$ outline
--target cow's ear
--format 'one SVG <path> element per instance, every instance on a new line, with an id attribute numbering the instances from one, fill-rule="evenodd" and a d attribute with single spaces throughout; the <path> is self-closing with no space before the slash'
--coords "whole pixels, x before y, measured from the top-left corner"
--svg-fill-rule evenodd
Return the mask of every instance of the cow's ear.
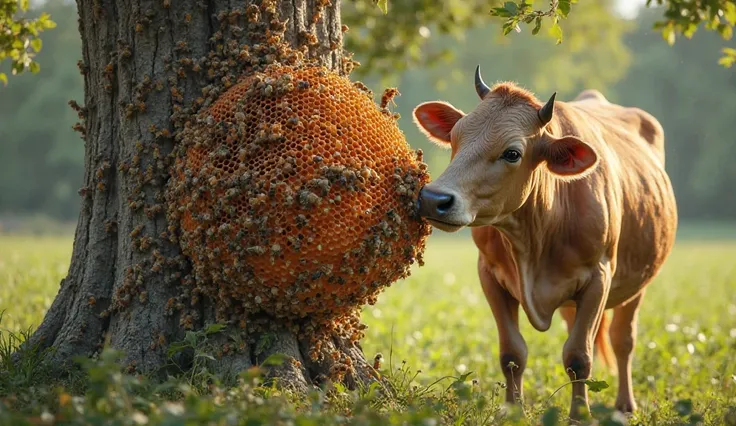
<path id="1" fill-rule="evenodd" d="M 598 155 L 594 148 L 576 137 L 572 136 L 567 136 L 560 138 L 554 138 L 548 135 L 539 144 L 538 158 L 546 163 L 547 168 L 553 173 L 561 177 L 574 179 L 583 177 L 593 170 L 598 162 Z"/>
<path id="2" fill-rule="evenodd" d="M 426 102 L 419 105 L 414 109 L 413 114 L 414 120 L 420 130 L 431 140 L 441 146 L 446 147 L 450 147 L 450 132 L 458 120 L 464 116 L 463 112 L 457 109 L 448 103 L 440 101 Z"/>

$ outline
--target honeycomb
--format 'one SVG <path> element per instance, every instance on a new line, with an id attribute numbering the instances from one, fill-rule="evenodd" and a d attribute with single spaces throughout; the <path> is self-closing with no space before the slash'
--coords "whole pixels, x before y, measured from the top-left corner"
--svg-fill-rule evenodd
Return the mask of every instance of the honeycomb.
<path id="1" fill-rule="evenodd" d="M 218 317 L 230 317 L 237 313 L 262 311 L 277 317 L 296 318 L 322 316 L 329 318 L 354 311 L 357 306 L 374 303 L 379 292 L 391 283 L 408 275 L 410 266 L 420 259 L 431 227 L 416 216 L 416 201 L 420 188 L 430 180 L 420 154 L 411 150 L 392 116 L 377 106 L 364 87 L 318 65 L 286 66 L 275 64 L 241 79 L 188 123 L 181 135 L 185 154 L 178 156 L 172 176 L 175 211 L 171 212 L 181 225 L 179 241 L 185 254 L 192 260 L 196 281 L 212 283 L 195 290 L 218 298 Z"/>

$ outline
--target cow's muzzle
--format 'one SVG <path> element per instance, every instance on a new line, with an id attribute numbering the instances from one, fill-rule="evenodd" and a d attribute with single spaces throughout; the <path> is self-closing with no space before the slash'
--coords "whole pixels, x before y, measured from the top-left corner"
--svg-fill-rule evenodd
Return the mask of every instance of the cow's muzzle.
<path id="1" fill-rule="evenodd" d="M 446 217 L 451 211 L 455 201 L 455 197 L 451 194 L 433 191 L 425 186 L 420 192 L 419 197 L 419 206 L 418 211 L 419 215 L 428 219 L 438 220 L 436 221 L 446 222 Z"/>

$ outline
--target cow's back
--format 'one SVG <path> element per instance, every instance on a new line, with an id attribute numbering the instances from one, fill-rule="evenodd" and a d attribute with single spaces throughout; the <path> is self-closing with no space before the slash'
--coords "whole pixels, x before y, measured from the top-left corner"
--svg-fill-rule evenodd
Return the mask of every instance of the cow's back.
<path id="1" fill-rule="evenodd" d="M 577 98 L 568 104 L 590 113 L 598 118 L 601 124 L 611 131 L 617 132 L 624 131 L 638 136 L 639 141 L 643 142 L 652 147 L 660 160 L 664 165 L 664 131 L 658 120 L 648 112 L 636 107 L 626 107 L 610 103 L 601 93 L 595 90 L 585 90 L 579 94 Z"/>

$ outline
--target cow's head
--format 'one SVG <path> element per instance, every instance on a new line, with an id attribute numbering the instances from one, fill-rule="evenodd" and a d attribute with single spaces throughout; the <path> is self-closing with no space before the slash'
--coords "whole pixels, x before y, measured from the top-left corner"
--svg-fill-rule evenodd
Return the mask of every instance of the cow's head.
<path id="1" fill-rule="evenodd" d="M 440 146 L 451 148 L 451 161 L 444 173 L 421 190 L 419 213 L 437 227 L 446 231 L 456 231 L 465 226 L 480 226 L 496 224 L 523 205 L 539 179 L 541 173 L 550 173 L 564 179 L 579 178 L 593 170 L 598 158 L 594 148 L 574 136 L 554 137 L 545 130 L 553 117 L 555 94 L 543 105 L 527 92 L 510 85 L 500 85 L 491 90 L 484 82 L 477 67 L 474 86 L 482 102 L 468 115 L 444 102 L 428 102 L 415 107 L 414 119 L 421 131 Z M 543 163 L 547 166 L 543 170 L 539 166 Z"/>

